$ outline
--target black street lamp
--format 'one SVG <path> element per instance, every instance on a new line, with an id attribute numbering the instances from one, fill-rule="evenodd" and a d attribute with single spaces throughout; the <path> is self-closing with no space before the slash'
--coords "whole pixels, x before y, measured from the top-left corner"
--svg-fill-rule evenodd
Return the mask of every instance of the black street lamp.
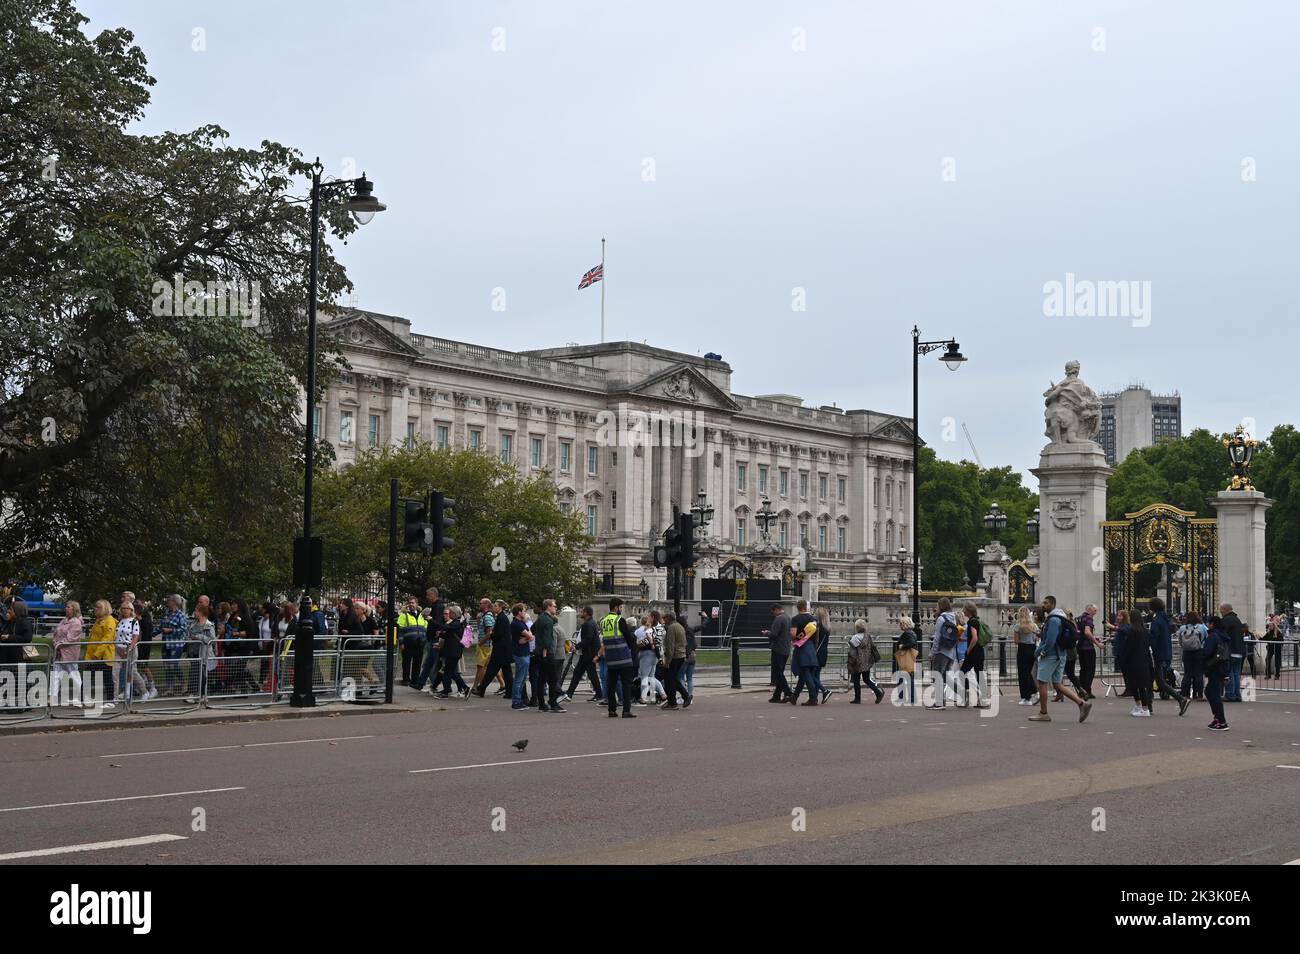
<path id="1" fill-rule="evenodd" d="M 320 217 L 321 200 L 350 192 L 346 206 L 360 226 L 367 224 L 375 214 L 387 208 L 374 197 L 372 183 L 364 176 L 351 180 L 321 181 L 322 167 L 318 158 L 313 167 L 311 202 L 311 237 L 308 314 L 308 343 L 306 385 L 307 405 L 305 439 L 303 538 L 300 565 L 304 583 L 297 633 L 294 642 L 294 682 L 290 702 L 292 707 L 314 707 L 316 703 L 313 686 L 314 660 L 314 637 L 311 607 L 311 585 L 319 586 L 321 581 L 314 578 L 314 562 L 312 558 L 312 505 L 315 433 L 315 412 L 316 344 Z M 390 638 L 386 625 L 385 641 Z"/>
<path id="2" fill-rule="evenodd" d="M 1039 522 L 1040 508 L 1035 508 L 1031 516 L 1026 522 L 1026 530 L 1031 536 L 1036 545 L 1039 541 L 1040 522 Z"/>
<path id="3" fill-rule="evenodd" d="M 770 500 L 764 496 L 761 508 L 755 513 L 755 519 L 761 531 L 761 538 L 764 544 L 768 544 L 770 540 L 770 527 L 778 518 L 777 513 L 772 510 Z"/>
<path id="4" fill-rule="evenodd" d="M 1000 538 L 1001 531 L 1005 530 L 1008 520 L 1007 516 L 1000 508 L 997 502 L 993 502 L 988 513 L 983 518 L 984 526 L 987 531 L 993 534 L 993 541 L 997 542 Z"/>
<path id="5" fill-rule="evenodd" d="M 913 411 L 912 420 L 913 442 L 912 515 L 911 530 L 913 577 L 913 620 L 919 622 L 919 545 L 917 541 L 919 525 L 919 357 L 941 348 L 946 349 L 941 359 L 950 372 L 958 370 L 967 359 L 961 353 L 958 343 L 953 339 L 938 341 L 920 341 L 918 329 L 915 325 L 912 331 L 913 345 Z"/>
<path id="6" fill-rule="evenodd" d="M 898 548 L 899 576 L 897 583 L 900 588 L 906 588 L 908 582 L 907 575 L 907 546 L 901 546 Z"/>

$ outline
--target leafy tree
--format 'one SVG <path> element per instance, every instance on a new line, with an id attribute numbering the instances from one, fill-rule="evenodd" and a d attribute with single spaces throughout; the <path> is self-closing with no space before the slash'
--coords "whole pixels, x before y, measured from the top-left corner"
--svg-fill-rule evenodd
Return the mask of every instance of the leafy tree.
<path id="1" fill-rule="evenodd" d="M 1024 558 L 1030 543 L 1025 525 L 1038 497 L 1023 485 L 1021 475 L 1007 467 L 983 469 L 971 461 L 952 462 L 938 459 L 934 449 L 923 447 L 918 460 L 920 520 L 918 536 L 923 587 L 928 590 L 958 589 L 967 581 L 977 581 L 981 572 L 977 553 L 991 538 L 982 520 L 995 500 L 1008 517 L 1007 529 L 1001 533 L 1001 541 L 1014 558 Z"/>
<path id="2" fill-rule="evenodd" d="M 438 585 L 448 599 L 467 601 L 485 597 L 533 601 L 549 596 L 573 604 L 591 593 L 581 552 L 591 543 L 578 516 L 560 512 L 554 482 L 546 475 L 523 477 L 515 467 L 491 455 L 471 450 L 435 450 L 425 443 L 410 448 L 383 448 L 368 452 L 344 470 L 323 474 L 317 485 L 316 525 L 322 538 L 325 577 L 334 584 L 356 584 L 371 574 L 386 572 L 390 479 L 399 479 L 399 497 L 421 499 L 433 488 L 456 500 L 452 548 L 438 556 L 398 553 L 398 588 L 404 593 L 421 595 L 428 585 Z"/>
<path id="3" fill-rule="evenodd" d="M 1280 601 L 1291 602 L 1300 601 L 1300 434 L 1293 425 L 1281 425 L 1274 429 L 1265 446 L 1261 446 L 1251 469 L 1254 485 L 1276 502 L 1267 514 L 1266 545 L 1266 561 L 1274 582 L 1275 592 Z"/>
<path id="4" fill-rule="evenodd" d="M 265 592 L 286 574 L 292 528 L 289 509 L 295 497 L 299 386 L 305 375 L 305 332 L 310 226 L 305 205 L 286 195 L 312 171 L 296 150 L 268 141 L 256 149 L 232 147 L 218 125 L 146 137 L 126 132 L 143 114 L 154 81 L 129 31 L 113 28 L 90 38 L 72 0 L 0 0 L 0 246 L 0 365 L 6 369 L 0 380 L 0 570 L 15 575 L 68 581 L 74 591 L 129 582 L 135 587 L 185 584 L 196 546 L 208 546 L 208 584 Z M 319 297 L 328 304 L 351 285 L 322 241 Z M 257 315 L 232 316 L 217 283 L 241 283 Z M 340 203 L 326 209 L 327 230 L 344 237 L 355 227 Z"/>
<path id="5" fill-rule="evenodd" d="M 1107 519 L 1122 519 L 1125 513 L 1135 512 L 1153 503 L 1167 503 L 1203 517 L 1213 517 L 1217 513 L 1210 502 L 1216 493 L 1227 486 L 1231 472 L 1226 453 L 1219 438 L 1199 427 L 1185 437 L 1163 440 L 1151 446 L 1135 450 L 1117 466 L 1107 485 Z"/>

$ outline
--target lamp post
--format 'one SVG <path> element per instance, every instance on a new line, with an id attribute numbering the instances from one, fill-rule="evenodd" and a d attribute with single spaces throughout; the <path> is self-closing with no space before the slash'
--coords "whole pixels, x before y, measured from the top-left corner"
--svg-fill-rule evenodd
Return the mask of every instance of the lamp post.
<path id="1" fill-rule="evenodd" d="M 911 332 L 913 341 L 913 413 L 912 417 L 913 453 L 912 506 L 911 531 L 913 576 L 913 621 L 919 621 L 919 547 L 917 540 L 919 517 L 919 360 L 920 356 L 945 347 L 945 352 L 941 359 L 949 371 L 956 371 L 967 360 L 961 353 L 958 343 L 953 339 L 937 341 L 920 341 L 919 329 L 915 325 Z"/>
<path id="2" fill-rule="evenodd" d="M 313 686 L 314 660 L 314 637 L 311 615 L 311 585 L 320 586 L 320 581 L 314 579 L 311 541 L 315 431 L 316 334 L 319 263 L 320 208 L 322 199 L 349 193 L 346 206 L 359 225 L 364 225 L 387 207 L 373 196 L 373 183 L 364 176 L 351 180 L 321 181 L 322 167 L 318 158 L 313 167 L 310 219 L 311 236 L 309 277 L 308 326 L 306 389 L 303 536 L 300 564 L 304 585 L 299 611 L 298 627 L 294 642 L 294 682 L 290 702 L 292 707 L 314 707 L 316 703 Z"/>
<path id="3" fill-rule="evenodd" d="M 776 512 L 772 510 L 770 500 L 764 496 L 761 508 L 755 513 L 755 520 L 759 527 L 763 544 L 767 546 L 770 542 L 770 526 L 776 521 L 778 516 Z"/>
<path id="4" fill-rule="evenodd" d="M 1036 545 L 1039 541 L 1039 532 L 1040 526 L 1039 522 L 1040 508 L 1035 508 L 1031 516 L 1026 522 L 1026 529 Z"/>
<path id="5" fill-rule="evenodd" d="M 897 583 L 899 587 L 905 589 L 908 583 L 907 574 L 907 546 L 900 546 L 897 550 L 899 566 L 899 576 Z"/>
<path id="6" fill-rule="evenodd" d="M 1001 531 L 1005 530 L 1008 520 L 1007 515 L 1002 512 L 997 502 L 992 502 L 990 510 L 983 518 L 985 529 L 993 534 L 992 541 L 998 542 Z"/>

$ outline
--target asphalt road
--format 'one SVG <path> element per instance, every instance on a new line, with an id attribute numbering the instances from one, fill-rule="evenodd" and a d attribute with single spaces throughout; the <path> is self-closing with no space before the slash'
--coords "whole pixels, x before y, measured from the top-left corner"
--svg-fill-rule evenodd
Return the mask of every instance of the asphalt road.
<path id="1" fill-rule="evenodd" d="M 1052 724 L 1028 724 L 1030 710 L 1010 703 L 989 719 L 972 709 L 929 710 L 849 703 L 843 694 L 817 709 L 768 704 L 761 693 L 704 693 L 688 711 L 636 708 L 637 720 L 608 720 L 603 709 L 576 701 L 565 715 L 512 711 L 500 700 L 437 701 L 399 689 L 399 701 L 419 700 L 420 712 L 371 716 L 16 736 L 0 739 L 4 783 L 0 817 L 0 864 L 535 862 L 842 863 L 1278 863 L 1300 859 L 1300 696 L 1276 694 L 1230 707 L 1231 733 L 1209 733 L 1207 707 L 1200 703 L 1181 720 L 1167 703 L 1150 719 L 1131 719 L 1127 700 L 1100 700 L 1087 724 L 1079 725 L 1069 704 L 1057 704 Z M 528 738 L 522 755 L 510 743 Z"/>

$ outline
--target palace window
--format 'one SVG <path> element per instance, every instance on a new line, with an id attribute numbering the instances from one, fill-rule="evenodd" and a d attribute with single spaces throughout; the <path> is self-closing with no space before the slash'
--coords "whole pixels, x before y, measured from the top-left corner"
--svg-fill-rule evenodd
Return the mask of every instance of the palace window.
<path id="1" fill-rule="evenodd" d="M 737 490 L 741 492 L 745 492 L 747 479 L 747 464 L 742 462 L 737 462 Z"/>
<path id="2" fill-rule="evenodd" d="M 778 480 L 779 496 L 785 498 L 788 494 L 788 481 L 789 473 L 787 469 L 781 468 L 779 472 Z"/>
<path id="3" fill-rule="evenodd" d="M 560 473 L 569 473 L 571 465 L 572 442 L 562 441 L 560 444 Z"/>
<path id="4" fill-rule="evenodd" d="M 471 429 L 468 434 L 469 440 L 469 448 L 475 451 L 479 450 L 482 442 L 482 431 L 478 429 Z"/>
<path id="5" fill-rule="evenodd" d="M 353 440 L 353 411 L 345 410 L 341 412 L 340 419 L 339 440 L 340 444 L 351 444 Z"/>
<path id="6" fill-rule="evenodd" d="M 758 467 L 758 485 L 757 489 L 760 494 L 766 494 L 767 490 L 768 466 L 759 464 Z"/>
<path id="7" fill-rule="evenodd" d="M 504 432 L 500 434 L 500 459 L 504 462 L 509 462 L 512 460 L 513 438 L 512 434 Z"/>
<path id="8" fill-rule="evenodd" d="M 598 509 L 596 505 L 589 505 L 587 509 L 587 534 L 592 537 L 596 537 L 598 530 Z"/>
<path id="9" fill-rule="evenodd" d="M 543 465 L 543 438 L 532 437 L 530 443 L 530 462 L 533 469 L 540 469 Z"/>
<path id="10" fill-rule="evenodd" d="M 371 448 L 377 446 L 379 442 L 380 415 L 368 415 L 368 444 Z"/>
<path id="11" fill-rule="evenodd" d="M 444 450 L 448 449 L 450 443 L 449 432 L 449 426 L 445 425 L 437 425 L 435 429 L 435 438 L 436 448 L 440 450 Z"/>

